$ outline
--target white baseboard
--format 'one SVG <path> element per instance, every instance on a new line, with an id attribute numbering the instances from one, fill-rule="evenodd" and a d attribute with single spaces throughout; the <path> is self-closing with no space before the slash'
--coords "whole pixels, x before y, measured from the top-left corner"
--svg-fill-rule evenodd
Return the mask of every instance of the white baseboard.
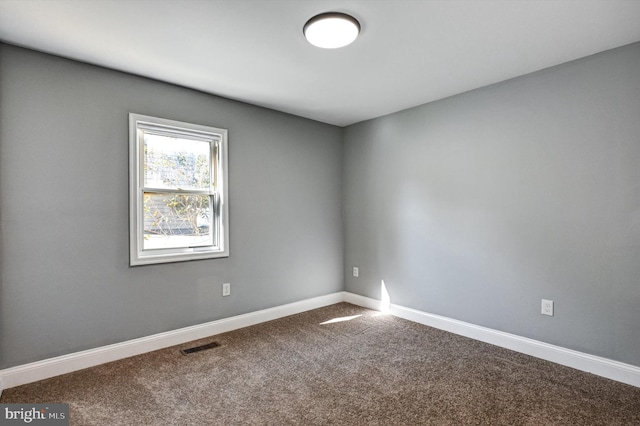
<path id="1" fill-rule="evenodd" d="M 0 385 L 6 389 L 106 363 L 199 339 L 299 313 L 345 301 L 343 291 L 250 313 L 166 332 L 102 347 L 83 351 L 5 369 L 0 371 Z"/>
<path id="2" fill-rule="evenodd" d="M 381 301 L 349 292 L 344 292 L 344 301 L 352 304 L 374 310 L 382 311 Z"/>
<path id="3" fill-rule="evenodd" d="M 0 371 L 0 396 L 2 390 L 113 361 L 211 336 L 341 302 L 347 302 L 374 310 L 384 310 L 395 316 L 512 350 L 634 386 L 640 387 L 640 367 L 635 366 L 576 351 L 461 321 L 392 304 L 387 308 L 378 300 L 347 292 L 340 292 L 332 294 L 193 326 L 93 349 L 61 356 L 6 369 Z"/>
<path id="4" fill-rule="evenodd" d="M 640 387 L 640 367 L 604 358 L 557 346 L 512 334 L 499 331 L 446 317 L 391 304 L 388 311 L 392 315 L 415 322 L 481 341 L 580 370 L 634 386 Z M 346 292 L 345 301 L 368 308 L 380 310 L 381 301 Z"/>

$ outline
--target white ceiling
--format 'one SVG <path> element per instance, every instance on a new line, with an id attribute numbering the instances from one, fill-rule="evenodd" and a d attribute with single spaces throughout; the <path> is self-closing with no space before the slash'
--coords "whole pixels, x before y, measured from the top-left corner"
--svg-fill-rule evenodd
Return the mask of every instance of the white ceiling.
<path id="1" fill-rule="evenodd" d="M 164 81 L 341 126 L 380 116 L 470 90 L 640 40 L 640 0 L 0 0 L 0 39 L 6 42 Z M 328 11 L 346 12 L 357 18 L 362 26 L 361 34 L 354 44 L 342 49 L 324 50 L 309 45 L 302 36 L 302 26 L 311 16 Z"/>

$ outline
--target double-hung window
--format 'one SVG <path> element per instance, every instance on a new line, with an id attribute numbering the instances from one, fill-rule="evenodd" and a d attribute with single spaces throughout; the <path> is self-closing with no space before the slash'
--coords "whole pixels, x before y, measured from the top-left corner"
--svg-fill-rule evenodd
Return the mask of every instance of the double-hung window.
<path id="1" fill-rule="evenodd" d="M 130 265 L 138 265 L 193 260 L 228 256 L 229 250 L 227 158 L 227 130 L 147 116 L 131 113 L 129 117 L 130 143 Z"/>

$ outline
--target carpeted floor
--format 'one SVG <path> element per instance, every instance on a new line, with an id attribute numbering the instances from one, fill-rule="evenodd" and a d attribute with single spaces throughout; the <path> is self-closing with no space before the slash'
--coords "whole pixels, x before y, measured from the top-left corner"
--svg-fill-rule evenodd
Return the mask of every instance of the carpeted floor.
<path id="1" fill-rule="evenodd" d="M 435 329 L 344 303 L 319 309 L 178 346 L 130 358 L 31 384 L 5 390 L 0 403 L 44 403 L 65 402 L 71 405 L 71 425 L 496 425 L 640 425 L 640 389 Z M 220 347 L 183 356 L 178 350 L 213 341 Z"/>

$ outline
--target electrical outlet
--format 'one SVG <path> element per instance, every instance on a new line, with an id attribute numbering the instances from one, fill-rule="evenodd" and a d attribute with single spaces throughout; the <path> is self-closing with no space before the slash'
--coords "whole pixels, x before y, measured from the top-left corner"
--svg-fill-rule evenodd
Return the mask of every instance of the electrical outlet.
<path id="1" fill-rule="evenodd" d="M 230 283 L 223 283 L 222 286 L 222 296 L 229 296 L 230 294 Z"/>
<path id="2" fill-rule="evenodd" d="M 353 277 L 359 277 L 359 268 L 357 267 L 353 267 Z"/>
<path id="3" fill-rule="evenodd" d="M 553 303 L 555 303 L 551 300 L 548 300 L 542 299 L 541 304 L 541 314 L 544 315 L 553 316 L 554 314 L 554 308 Z"/>

